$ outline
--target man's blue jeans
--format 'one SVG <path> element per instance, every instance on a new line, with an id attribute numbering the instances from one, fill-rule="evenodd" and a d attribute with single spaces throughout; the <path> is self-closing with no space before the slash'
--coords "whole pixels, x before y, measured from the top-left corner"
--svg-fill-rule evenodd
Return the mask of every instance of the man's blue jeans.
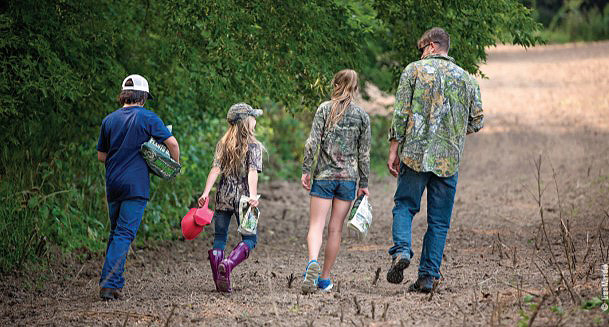
<path id="1" fill-rule="evenodd" d="M 215 222 L 215 234 L 213 246 L 214 249 L 225 249 L 228 236 L 228 232 L 231 221 L 233 215 L 236 217 L 238 226 L 240 224 L 238 216 L 234 211 L 228 211 L 216 210 L 214 213 L 213 219 Z M 248 246 L 250 250 L 253 250 L 256 245 L 257 241 L 257 235 L 242 235 L 242 241 Z"/>
<path id="2" fill-rule="evenodd" d="M 439 177 L 431 172 L 416 172 L 401 162 L 397 188 L 394 198 L 393 220 L 392 233 L 394 244 L 389 250 L 389 254 L 393 257 L 400 255 L 406 258 L 412 258 L 414 254 L 412 250 L 412 221 L 415 214 L 419 212 L 421 199 L 423 192 L 427 187 L 427 220 L 428 226 L 424 237 L 418 273 L 419 277 L 430 276 L 434 278 L 440 278 L 440 270 L 446 238 L 450 223 L 458 178 L 458 173 L 450 177 Z"/>
<path id="3" fill-rule="evenodd" d="M 108 204 L 111 227 L 109 238 L 106 251 L 106 255 L 99 284 L 103 288 L 113 288 L 122 289 L 125 282 L 123 275 L 126 259 L 131 243 L 135 238 L 142 219 L 147 200 L 141 199 L 132 199 L 130 200 L 109 202 Z"/>

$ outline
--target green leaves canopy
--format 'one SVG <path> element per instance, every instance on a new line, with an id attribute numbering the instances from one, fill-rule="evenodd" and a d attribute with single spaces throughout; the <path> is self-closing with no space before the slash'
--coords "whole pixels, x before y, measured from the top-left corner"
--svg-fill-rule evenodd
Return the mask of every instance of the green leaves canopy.
<path id="1" fill-rule="evenodd" d="M 386 36 L 389 41 L 388 49 L 391 53 L 390 57 L 399 63 L 395 68 L 400 70 L 411 61 L 417 60 L 420 55 L 416 47 L 416 43 L 424 31 L 436 26 L 444 28 L 451 37 L 451 48 L 449 55 L 453 56 L 459 65 L 471 73 L 481 73 L 478 65 L 486 59 L 485 49 L 489 46 L 494 46 L 497 42 L 518 44 L 527 47 L 543 42 L 536 32 L 541 29 L 541 25 L 531 18 L 531 10 L 526 8 L 517 1 L 507 0 L 486 0 L 482 1 L 470 0 L 431 0 L 427 1 L 411 0 L 401 1 L 374 1 L 374 7 L 378 14 L 378 18 L 386 25 Z"/>

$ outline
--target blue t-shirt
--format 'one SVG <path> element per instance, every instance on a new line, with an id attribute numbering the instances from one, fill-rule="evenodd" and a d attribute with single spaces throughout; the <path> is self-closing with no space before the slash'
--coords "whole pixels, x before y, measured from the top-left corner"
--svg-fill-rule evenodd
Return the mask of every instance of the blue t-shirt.
<path id="1" fill-rule="evenodd" d="M 121 108 L 106 116 L 102 123 L 97 150 L 108 154 L 105 162 L 106 172 L 106 193 L 108 202 L 139 198 L 149 200 L 150 187 L 149 169 L 145 161 L 139 152 L 141 145 L 152 137 L 160 143 L 171 137 L 171 133 L 156 114 L 142 107 L 135 106 Z"/>

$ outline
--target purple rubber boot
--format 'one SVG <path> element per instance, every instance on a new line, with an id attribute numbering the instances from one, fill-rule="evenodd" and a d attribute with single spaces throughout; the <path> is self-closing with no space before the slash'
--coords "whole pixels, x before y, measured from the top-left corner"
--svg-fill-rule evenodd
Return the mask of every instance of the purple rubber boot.
<path id="1" fill-rule="evenodd" d="M 224 251 L 221 249 L 212 249 L 208 251 L 208 257 L 210 262 L 214 283 L 217 291 L 219 291 L 218 282 L 218 266 L 220 263 L 224 258 Z"/>
<path id="2" fill-rule="evenodd" d="M 218 279 L 217 286 L 219 291 L 224 292 L 232 292 L 230 277 L 230 275 L 234 267 L 235 267 L 243 261 L 248 258 L 250 250 L 248 246 L 244 242 L 240 242 L 232 251 L 228 257 L 221 262 L 218 266 Z"/>

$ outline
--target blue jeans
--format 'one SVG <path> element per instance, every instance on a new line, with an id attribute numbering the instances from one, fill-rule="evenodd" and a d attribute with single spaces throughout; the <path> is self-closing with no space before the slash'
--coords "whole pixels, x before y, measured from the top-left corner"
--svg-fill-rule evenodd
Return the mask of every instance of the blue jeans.
<path id="1" fill-rule="evenodd" d="M 449 229 L 458 178 L 458 173 L 450 177 L 439 177 L 431 172 L 417 172 L 401 163 L 394 200 L 392 233 L 394 245 L 388 251 L 392 257 L 399 255 L 408 258 L 412 258 L 414 254 L 412 250 L 412 221 L 415 214 L 419 212 L 421 199 L 423 192 L 427 187 L 427 220 L 428 226 L 424 237 L 418 273 L 419 277 L 430 276 L 434 278 L 440 278 L 440 268 L 448 230 Z"/>
<path id="2" fill-rule="evenodd" d="M 101 275 L 99 285 L 103 288 L 115 288 L 119 289 L 123 288 L 125 281 L 123 275 L 127 255 L 131 244 L 135 237 L 142 219 L 147 200 L 141 199 L 131 199 L 131 200 L 108 202 L 110 222 L 111 226 L 106 252 L 106 256 Z"/>
<path id="3" fill-rule="evenodd" d="M 228 236 L 228 232 L 231 221 L 232 216 L 234 215 L 237 221 L 238 226 L 240 224 L 238 216 L 236 212 L 232 211 L 228 211 L 216 210 L 214 213 L 213 220 L 215 223 L 215 234 L 213 246 L 214 249 L 225 249 Z M 256 245 L 257 241 L 257 235 L 242 235 L 242 241 L 248 246 L 250 250 L 253 250 Z"/>

